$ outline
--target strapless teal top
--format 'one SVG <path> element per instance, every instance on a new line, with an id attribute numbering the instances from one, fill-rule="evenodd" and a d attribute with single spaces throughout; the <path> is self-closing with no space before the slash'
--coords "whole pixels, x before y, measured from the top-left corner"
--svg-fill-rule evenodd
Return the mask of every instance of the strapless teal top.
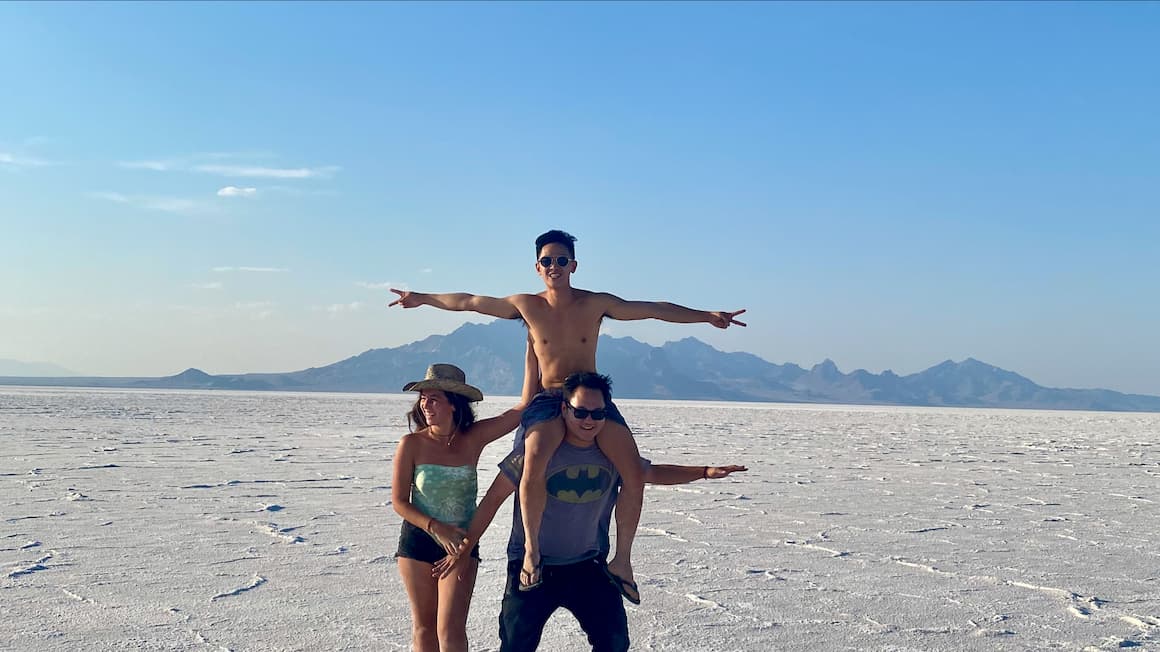
<path id="1" fill-rule="evenodd" d="M 412 503 L 430 517 L 463 528 L 468 526 L 476 510 L 477 484 L 477 469 L 473 466 L 462 466 L 458 467 L 430 464 L 420 464 L 415 467 L 412 492 Z"/>

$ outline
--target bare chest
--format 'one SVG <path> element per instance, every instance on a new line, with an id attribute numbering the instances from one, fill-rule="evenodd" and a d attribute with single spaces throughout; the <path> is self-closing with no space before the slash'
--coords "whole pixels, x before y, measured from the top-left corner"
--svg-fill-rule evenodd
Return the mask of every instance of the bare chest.
<path id="1" fill-rule="evenodd" d="M 564 309 L 546 308 L 538 310 L 532 315 L 528 316 L 528 326 L 538 348 L 544 346 L 553 348 L 582 349 L 595 349 L 603 314 L 582 304 Z"/>

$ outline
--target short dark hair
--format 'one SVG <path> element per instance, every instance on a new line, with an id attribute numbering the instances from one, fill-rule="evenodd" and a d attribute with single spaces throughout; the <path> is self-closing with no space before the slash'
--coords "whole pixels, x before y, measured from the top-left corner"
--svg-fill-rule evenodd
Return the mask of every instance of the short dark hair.
<path id="1" fill-rule="evenodd" d="M 575 249 L 574 244 L 578 239 L 567 232 L 560 230 L 550 230 L 540 235 L 535 241 L 537 258 L 545 245 L 556 243 L 565 246 L 568 250 L 570 257 L 575 257 Z"/>
<path id="2" fill-rule="evenodd" d="M 576 390 L 582 387 L 600 391 L 606 405 L 611 404 L 611 379 L 606 375 L 599 374 L 595 372 L 576 372 L 564 378 L 563 391 L 565 400 L 569 400 L 574 394 Z"/>
<path id="3" fill-rule="evenodd" d="M 456 393 L 441 390 L 453 408 L 453 427 L 458 433 L 463 433 L 475 423 L 475 414 L 468 398 Z M 421 394 L 407 415 L 409 432 L 411 432 L 428 427 L 425 416 L 420 406 Z"/>

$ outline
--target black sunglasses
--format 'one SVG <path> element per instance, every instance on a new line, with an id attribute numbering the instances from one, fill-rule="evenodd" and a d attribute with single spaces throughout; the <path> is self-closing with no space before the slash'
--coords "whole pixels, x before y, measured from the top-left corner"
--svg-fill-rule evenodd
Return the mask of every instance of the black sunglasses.
<path id="1" fill-rule="evenodd" d="M 575 418 L 579 420 L 583 420 L 589 417 L 596 421 L 601 421 L 605 419 L 607 415 L 607 409 L 605 408 L 592 409 L 580 408 L 575 407 L 569 404 L 566 404 L 572 411 Z"/>
<path id="2" fill-rule="evenodd" d="M 562 268 L 567 266 L 572 259 L 565 256 L 552 257 L 546 256 L 540 258 L 538 262 L 541 266 L 546 268 L 551 266 L 554 260 L 556 266 Z"/>

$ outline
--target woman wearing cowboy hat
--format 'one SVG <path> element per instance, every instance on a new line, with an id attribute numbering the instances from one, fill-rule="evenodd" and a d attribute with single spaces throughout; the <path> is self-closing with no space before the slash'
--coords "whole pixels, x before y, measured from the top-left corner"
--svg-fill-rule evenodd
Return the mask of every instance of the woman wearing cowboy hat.
<path id="1" fill-rule="evenodd" d="M 530 345 L 527 349 L 524 388 L 521 403 L 498 416 L 477 422 L 470 403 L 483 400 L 480 390 L 467 384 L 463 371 L 451 364 L 431 364 L 424 380 L 408 383 L 402 390 L 419 392 L 419 397 L 407 417 L 411 432 L 400 439 L 393 461 L 392 501 L 395 511 L 404 519 L 396 559 L 412 608 L 413 648 L 416 652 L 467 650 L 466 620 L 477 573 L 479 555 L 477 546 L 464 572 L 442 579 L 433 575 L 433 565 L 447 555 L 456 553 L 476 508 L 477 484 L 476 468 L 483 448 L 518 427 L 522 410 L 539 389 L 538 363 Z"/>

